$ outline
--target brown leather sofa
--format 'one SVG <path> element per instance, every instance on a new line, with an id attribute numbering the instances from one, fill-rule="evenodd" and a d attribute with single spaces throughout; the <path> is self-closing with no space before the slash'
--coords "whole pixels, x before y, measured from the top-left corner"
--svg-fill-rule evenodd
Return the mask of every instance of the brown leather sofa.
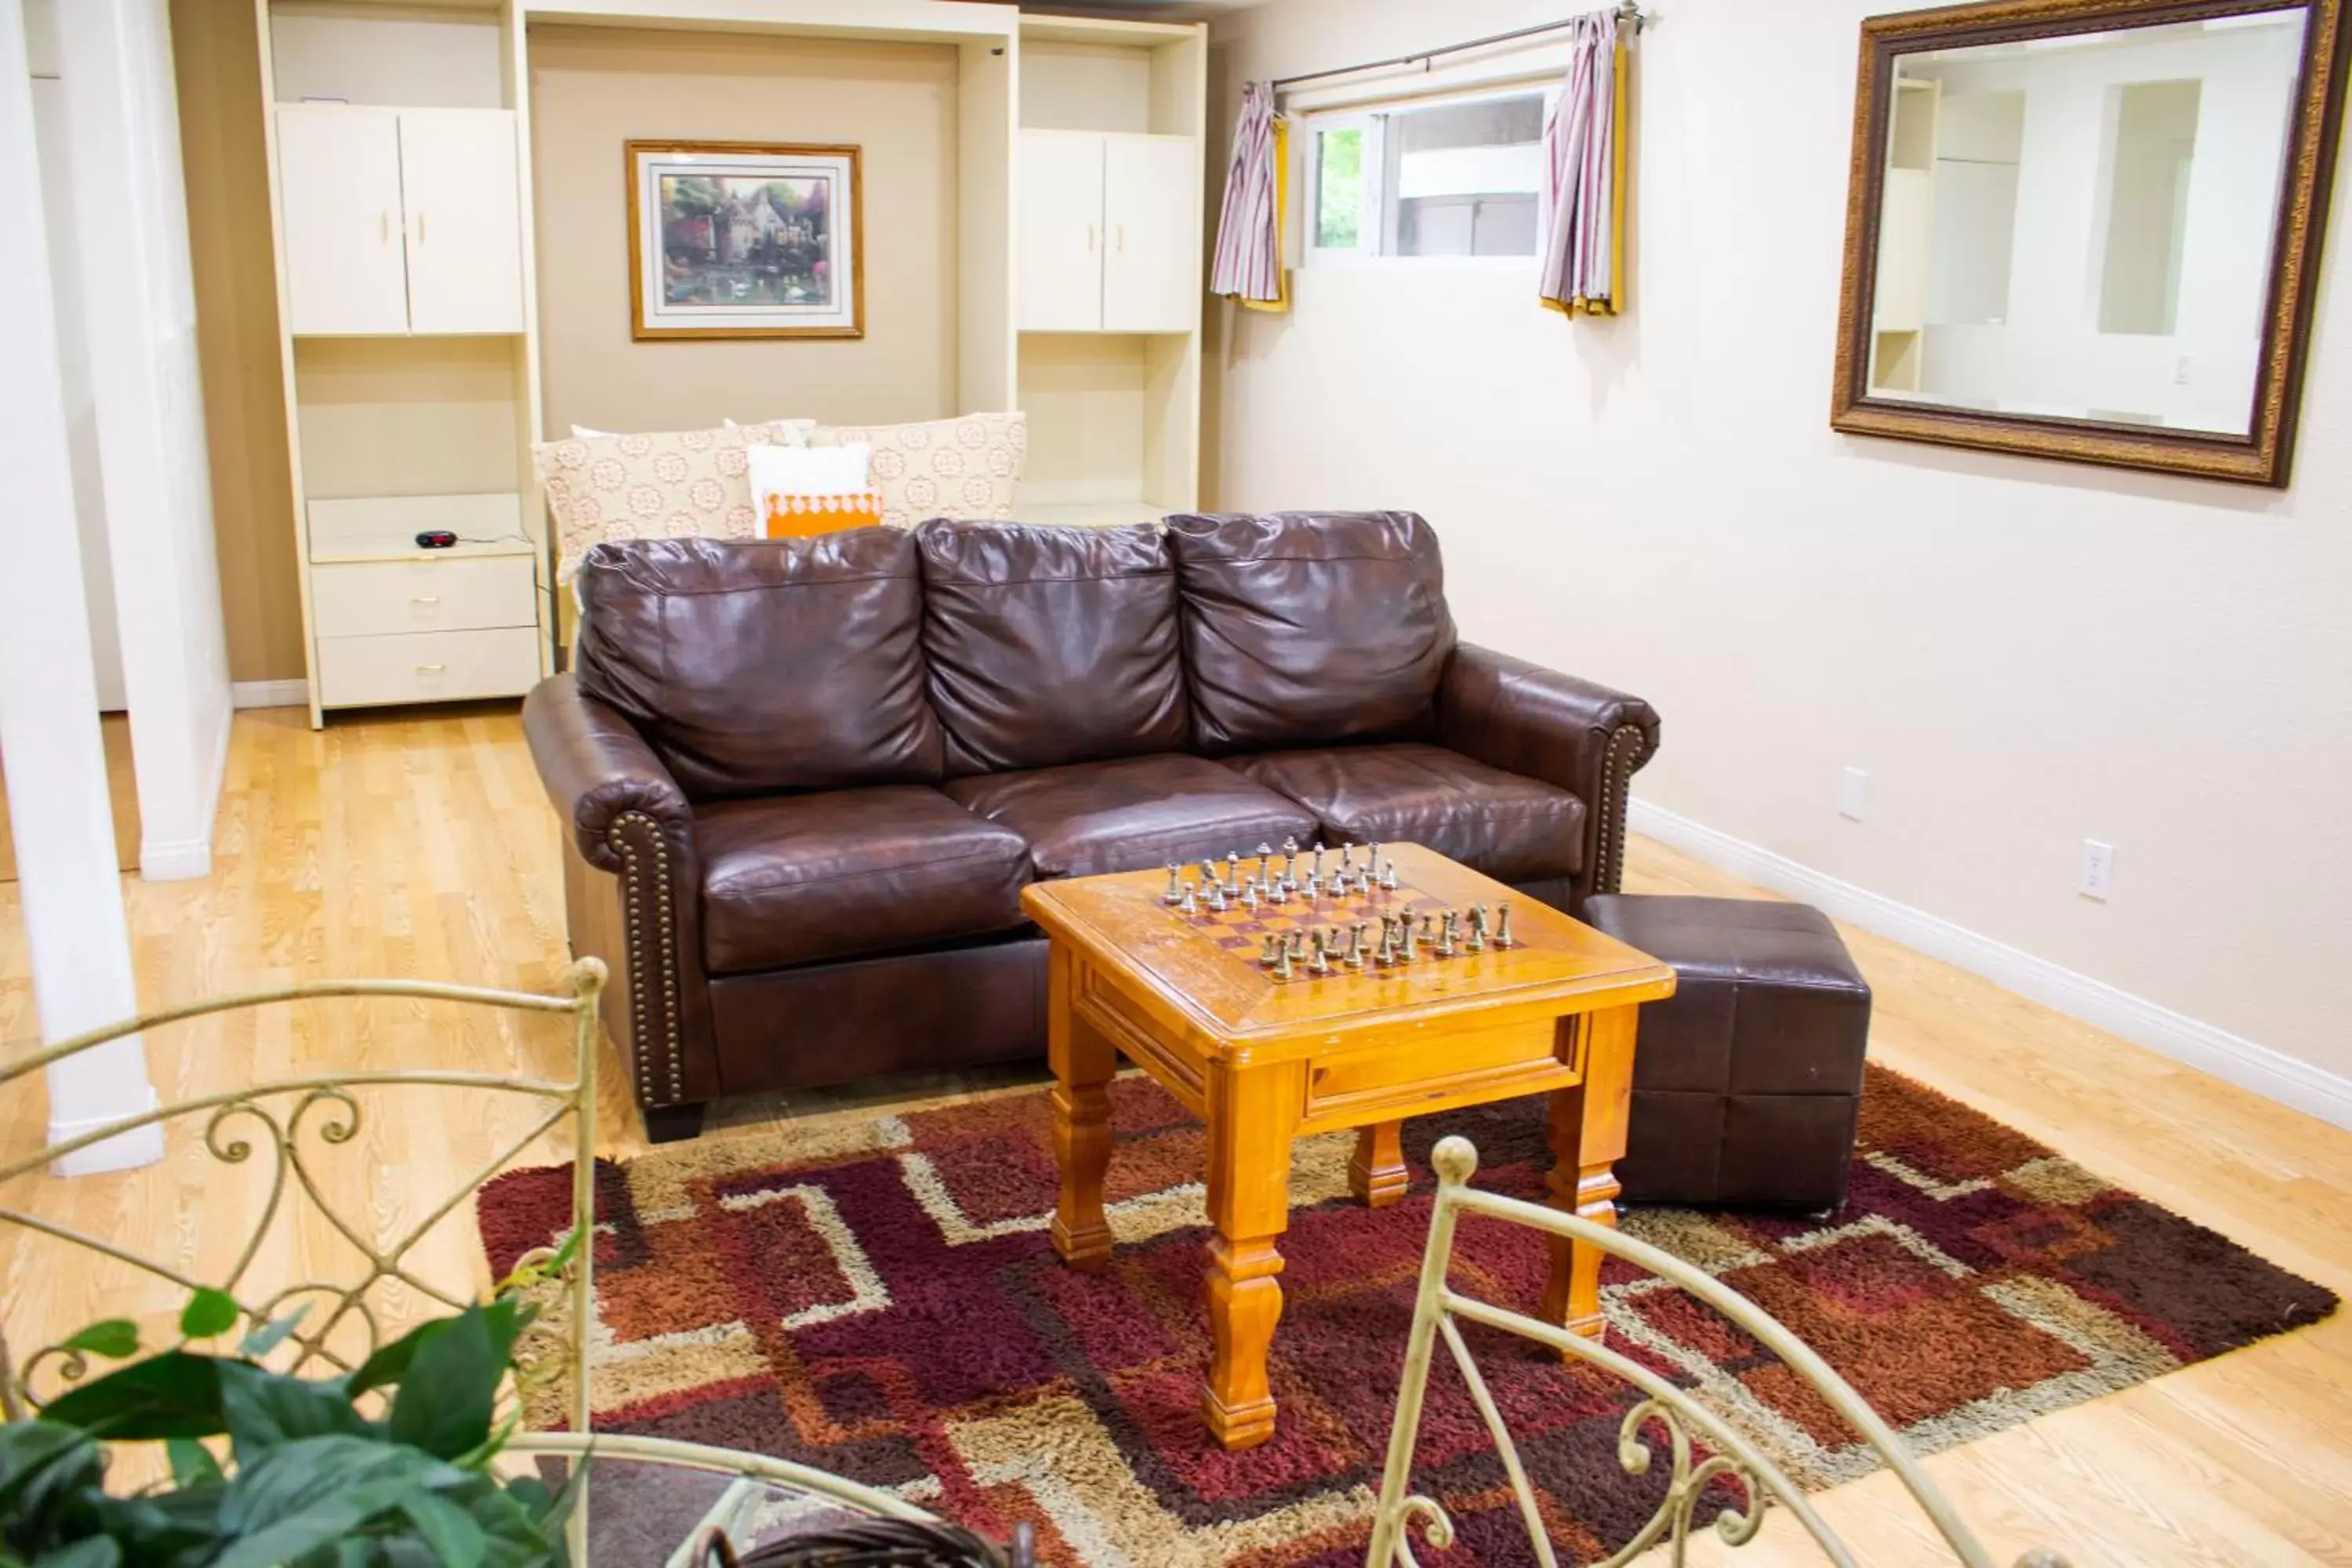
<path id="1" fill-rule="evenodd" d="M 573 952 L 603 956 L 615 975 L 605 1006 L 653 1138 L 691 1136 L 712 1098 L 1029 1057 L 1044 1050 L 1045 944 L 1018 901 L 1031 879 L 1143 868 L 1286 839 L 1422 842 L 1568 912 L 1619 882 L 1627 783 L 1656 747 L 1658 719 L 1644 701 L 1455 641 L 1434 532 L 1411 512 L 1176 516 L 1159 525 L 1093 530 L 948 522 L 743 544 L 684 540 L 596 547 L 581 569 L 583 622 L 572 672 L 543 682 L 525 701 L 524 725 L 540 773 L 566 828 L 566 889 Z"/>

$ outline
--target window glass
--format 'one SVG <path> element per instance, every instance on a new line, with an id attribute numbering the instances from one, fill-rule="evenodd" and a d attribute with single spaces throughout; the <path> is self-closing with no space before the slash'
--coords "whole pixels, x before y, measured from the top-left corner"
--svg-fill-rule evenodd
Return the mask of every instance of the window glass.
<path id="1" fill-rule="evenodd" d="M 1363 148 L 1364 130 L 1360 126 L 1319 132 L 1317 139 L 1317 205 L 1314 245 L 1320 248 L 1352 249 L 1360 247 L 1364 190 Z"/>
<path id="2" fill-rule="evenodd" d="M 1393 215 L 1394 254 L 1404 256 L 1532 256 L 1536 250 L 1544 99 L 1540 93 L 1398 111 L 1387 117 L 1388 183 Z"/>

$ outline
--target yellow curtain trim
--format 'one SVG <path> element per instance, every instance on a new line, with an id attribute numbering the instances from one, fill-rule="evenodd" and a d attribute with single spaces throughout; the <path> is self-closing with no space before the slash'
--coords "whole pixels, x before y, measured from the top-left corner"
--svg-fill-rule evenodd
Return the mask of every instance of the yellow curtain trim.
<path id="1" fill-rule="evenodd" d="M 1273 313 L 1286 312 L 1289 308 L 1289 269 L 1284 263 L 1283 250 L 1287 232 L 1287 198 L 1289 181 L 1289 127 L 1287 118 L 1277 113 L 1273 121 L 1273 154 L 1276 164 L 1275 224 L 1277 297 L 1271 300 L 1258 300 L 1243 298 L 1238 301 L 1244 309 Z"/>

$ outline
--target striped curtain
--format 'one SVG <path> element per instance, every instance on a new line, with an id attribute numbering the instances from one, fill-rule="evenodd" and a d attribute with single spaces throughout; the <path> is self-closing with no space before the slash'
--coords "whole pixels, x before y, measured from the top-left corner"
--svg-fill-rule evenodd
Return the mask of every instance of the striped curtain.
<path id="1" fill-rule="evenodd" d="M 1616 14 L 1606 11 L 1574 18 L 1570 40 L 1571 62 L 1543 132 L 1544 182 L 1540 195 L 1538 298 L 1545 307 L 1567 314 L 1614 315 L 1621 309 L 1623 216 L 1624 64 Z"/>
<path id="2" fill-rule="evenodd" d="M 1245 85 L 1230 161 L 1210 281 L 1210 293 L 1234 298 L 1251 308 L 1279 310 L 1286 307 L 1286 279 L 1280 258 L 1286 193 L 1286 126 L 1276 110 L 1275 91 L 1271 82 L 1251 82 Z"/>

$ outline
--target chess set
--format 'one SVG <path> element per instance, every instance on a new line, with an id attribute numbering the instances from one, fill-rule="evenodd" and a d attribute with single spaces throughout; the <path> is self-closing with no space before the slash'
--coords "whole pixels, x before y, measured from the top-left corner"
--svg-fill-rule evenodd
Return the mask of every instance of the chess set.
<path id="1" fill-rule="evenodd" d="M 1326 864 L 1331 851 L 1319 842 L 1305 852 L 1293 837 L 1278 852 L 1264 843 L 1248 858 L 1236 850 L 1191 868 L 1171 861 L 1163 903 L 1186 923 L 1218 932 L 1216 945 L 1236 952 L 1258 948 L 1257 963 L 1278 982 L 1338 973 L 1388 971 L 1514 946 L 1509 901 L 1456 909 L 1401 883 L 1394 859 L 1382 857 L 1381 844 L 1371 843 L 1360 859 L 1354 843 L 1341 846 L 1335 864 Z"/>

